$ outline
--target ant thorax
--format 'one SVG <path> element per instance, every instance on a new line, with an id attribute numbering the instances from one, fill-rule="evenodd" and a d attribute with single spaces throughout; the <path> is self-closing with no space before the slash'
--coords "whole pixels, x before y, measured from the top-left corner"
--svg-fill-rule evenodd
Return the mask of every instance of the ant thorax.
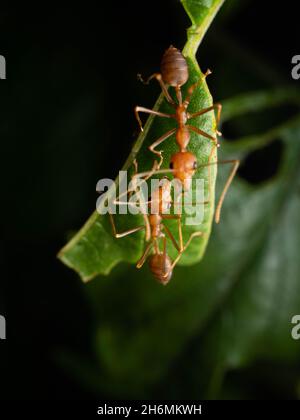
<path id="1" fill-rule="evenodd" d="M 184 126 L 186 123 L 188 119 L 188 114 L 186 108 L 186 107 L 183 103 L 182 105 L 178 105 L 178 106 L 176 109 L 176 119 L 178 123 L 179 126 Z"/>
<path id="2" fill-rule="evenodd" d="M 176 131 L 176 141 L 181 151 L 185 151 L 189 143 L 190 139 L 190 133 L 187 127 L 185 126 L 180 126 Z"/>

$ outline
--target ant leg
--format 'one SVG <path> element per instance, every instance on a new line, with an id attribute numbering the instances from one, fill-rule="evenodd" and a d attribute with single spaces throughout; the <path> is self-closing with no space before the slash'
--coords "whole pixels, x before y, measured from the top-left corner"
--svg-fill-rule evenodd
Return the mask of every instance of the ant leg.
<path id="1" fill-rule="evenodd" d="M 186 127 L 190 130 L 196 132 L 196 133 L 205 137 L 213 141 L 214 145 L 217 145 L 217 139 L 214 137 L 205 132 L 198 128 L 194 126 L 187 125 Z"/>
<path id="2" fill-rule="evenodd" d="M 140 127 L 141 131 L 143 131 L 143 127 L 142 122 L 140 118 L 139 113 L 140 112 L 146 113 L 162 117 L 170 118 L 174 118 L 175 117 L 171 114 L 168 114 L 157 111 L 152 110 L 144 107 L 138 106 L 137 105 L 134 109 L 135 116 L 137 120 Z"/>
<path id="3" fill-rule="evenodd" d="M 129 201 L 120 201 L 114 200 L 113 204 L 116 205 L 132 205 L 133 203 Z M 153 202 L 151 201 L 143 201 L 143 204 L 150 204 Z M 131 190 L 130 192 L 132 192 Z"/>
<path id="4" fill-rule="evenodd" d="M 140 74 L 138 74 L 138 79 L 144 83 L 145 84 L 147 84 L 154 78 L 159 82 L 160 86 L 165 97 L 168 102 L 175 108 L 176 108 L 176 106 L 175 102 L 170 95 L 166 86 L 164 82 L 160 73 L 155 73 L 149 77 L 146 81 L 143 80 Z"/>
<path id="5" fill-rule="evenodd" d="M 220 103 L 216 103 L 211 106 L 203 109 L 197 112 L 190 114 L 189 113 L 188 119 L 192 119 L 193 118 L 204 114 L 215 109 L 216 109 L 217 113 L 216 120 L 216 127 L 218 127 L 220 121 L 222 106 Z M 216 131 L 217 135 L 221 135 L 221 131 L 220 133 L 217 129 Z"/>
<path id="6" fill-rule="evenodd" d="M 150 238 L 151 234 L 151 230 L 149 220 L 147 214 L 143 213 L 142 214 L 145 224 L 146 225 L 142 228 L 145 228 L 145 241 L 148 242 Z M 121 205 L 126 205 L 124 204 L 131 205 L 133 203 L 124 201 L 125 202 L 119 201 L 115 201 L 114 204 Z M 113 214 L 109 213 L 111 221 L 113 228 L 114 235 L 115 235 L 114 221 L 112 219 L 112 215 Z M 120 236 L 115 236 L 115 237 L 119 238 L 125 236 L 127 231 L 126 230 L 125 234 L 117 234 Z M 132 233 L 136 231 L 140 229 L 134 227 L 133 232 L 129 231 L 127 232 Z M 146 202 L 142 203 L 144 204 L 149 204 L 152 202 L 150 201 Z"/>
<path id="7" fill-rule="evenodd" d="M 209 200 L 207 200 L 199 202 L 195 201 L 189 202 L 183 201 L 184 206 L 185 205 L 189 205 L 204 204 L 204 205 L 209 203 Z M 183 204 L 181 203 L 174 203 L 174 207 L 180 206 Z"/>
<path id="8" fill-rule="evenodd" d="M 218 143 L 217 139 L 211 136 L 207 133 L 193 126 L 187 126 L 190 130 L 195 132 L 213 141 L 213 146 L 209 157 L 208 164 L 210 164 L 211 158 L 215 148 L 219 146 Z M 208 175 L 208 179 L 209 197 L 210 197 L 210 187 L 211 171 L 209 166 Z M 210 202 L 210 198 L 209 199 Z"/>
<path id="9" fill-rule="evenodd" d="M 211 153 L 207 164 L 199 165 L 198 169 L 205 167 L 209 167 L 213 165 L 224 164 L 231 164 L 232 168 L 229 175 L 227 179 L 216 207 L 215 216 L 215 223 L 219 223 L 220 219 L 220 215 L 223 203 L 228 190 L 233 180 L 239 166 L 240 162 L 239 160 L 228 160 L 213 162 L 211 162 L 212 155 L 214 150 L 216 146 L 216 144 Z M 210 185 L 210 181 L 208 181 L 208 188 L 209 190 L 208 195 L 208 199 L 202 202 L 198 202 L 184 203 L 187 204 L 207 204 L 211 201 L 210 198 L 211 194 Z M 174 173 L 174 170 L 170 169 L 166 169 L 164 170 L 160 170 L 155 173 L 159 174 L 170 173 Z M 210 168 L 209 170 L 209 179 L 210 177 Z M 143 175 L 143 173 L 140 174 Z M 174 204 L 177 205 L 179 204 Z"/>
<path id="10" fill-rule="evenodd" d="M 153 174 L 156 173 L 162 163 L 163 159 L 162 155 L 161 158 L 161 159 L 159 163 L 156 161 L 154 161 L 152 168 L 149 172 L 148 175 L 147 174 L 144 178 L 144 181 L 146 181 L 151 177 L 152 177 Z M 149 203 L 145 203 L 147 204 L 151 204 L 151 200 Z"/>
<path id="11" fill-rule="evenodd" d="M 233 166 L 225 185 L 220 198 L 216 207 L 215 218 L 216 223 L 219 223 L 221 210 L 226 194 L 234 177 L 240 163 L 240 160 L 230 160 L 214 162 L 210 162 L 211 157 L 212 153 L 209 159 L 209 163 L 203 165 L 199 165 L 198 168 L 205 167 L 217 164 L 232 164 Z M 154 172 L 156 175 L 161 174 L 174 173 L 175 171 L 171 169 L 161 169 Z M 147 171 L 133 176 L 140 177 L 146 176 L 154 173 L 151 171 Z M 209 198 L 205 201 L 198 204 L 207 204 L 210 202 L 210 181 L 209 183 Z M 196 204 L 198 203 L 185 203 L 188 204 Z M 212 151 L 215 149 L 213 147 Z"/>
<path id="12" fill-rule="evenodd" d="M 183 237 L 182 232 L 181 215 L 162 215 L 162 218 L 165 219 L 176 219 L 178 222 L 178 230 L 179 242 L 179 246 L 177 243 L 174 237 L 169 229 L 166 225 L 163 226 L 172 242 L 176 249 L 180 252 L 183 248 Z"/>
<path id="13" fill-rule="evenodd" d="M 138 269 L 142 267 L 143 266 L 150 251 L 153 245 L 154 245 L 153 240 L 146 246 L 146 247 L 144 252 L 142 256 L 137 263 L 136 266 Z"/>
<path id="14" fill-rule="evenodd" d="M 208 194 L 208 202 L 211 202 L 211 161 L 212 157 L 216 150 L 217 146 L 218 145 L 214 145 L 211 150 L 208 160 Z"/>
<path id="15" fill-rule="evenodd" d="M 211 71 L 208 69 L 204 75 L 203 73 L 203 75 L 198 81 L 193 84 L 188 88 L 188 92 L 186 98 L 183 103 L 185 107 L 186 108 L 187 108 L 191 100 L 193 93 L 197 86 L 201 84 L 206 78 L 210 73 L 211 75 Z"/>
<path id="16" fill-rule="evenodd" d="M 136 180 L 143 177 L 145 182 L 148 178 L 150 178 L 154 173 L 161 172 L 156 170 L 157 166 L 157 162 L 155 161 L 151 170 L 143 173 L 137 173 L 138 169 L 138 165 L 136 159 L 135 159 L 133 163 L 135 171 L 135 172 L 131 179 L 132 184 L 134 188 L 133 190 L 131 189 L 123 192 L 115 199 L 113 203 L 116 205 L 127 204 L 127 205 L 131 205 L 134 203 L 127 201 L 119 201 L 120 198 L 131 193 L 137 189 Z M 147 213 L 143 212 L 142 213 L 144 219 L 146 232 L 145 236 L 145 240 L 148 242 L 150 239 L 151 235 L 151 231 L 149 219 Z M 152 203 L 151 199 L 150 201 L 143 201 L 143 205 Z M 170 173 L 170 170 L 166 171 Z"/>
<path id="17" fill-rule="evenodd" d="M 117 205 L 118 204 L 131 204 L 127 201 L 123 201 L 125 202 L 119 201 L 120 198 L 126 196 L 127 198 L 128 194 L 130 197 L 134 191 L 130 189 L 127 190 L 122 192 L 113 202 L 113 204 Z M 133 178 L 138 172 L 138 163 L 136 159 L 133 160 L 134 173 Z"/>
<path id="18" fill-rule="evenodd" d="M 114 205 L 123 205 L 127 204 L 128 205 L 132 205 L 132 203 L 128 201 L 119 201 L 121 197 L 122 197 L 126 195 L 126 197 L 129 193 L 130 197 L 133 192 L 133 190 L 127 190 L 119 195 L 113 202 Z M 143 211 L 142 214 L 145 224 L 145 232 L 146 230 L 145 236 L 145 240 L 148 242 L 150 239 L 151 234 L 150 231 L 150 225 L 148 217 Z M 133 162 L 134 168 L 134 174 L 132 178 L 132 180 L 137 173 L 138 169 L 138 164 L 136 158 Z M 111 221 L 114 230 L 114 221 L 112 220 L 112 216 L 110 213 Z M 150 201 L 146 201 L 148 202 L 143 202 L 143 204 L 149 204 L 152 202 Z M 122 235 L 125 236 L 127 235 Z M 123 236 L 118 236 L 121 237 Z"/>
<path id="19" fill-rule="evenodd" d="M 137 172 L 138 168 L 136 158 L 133 163 L 135 167 L 135 173 L 132 177 L 132 182 L 135 190 L 137 189 L 136 180 L 141 178 L 145 181 L 147 181 L 153 174 L 157 172 L 157 168 L 158 166 L 157 161 L 154 161 L 153 166 L 151 170 L 144 173 L 140 173 L 140 174 Z M 147 214 L 143 213 L 142 212 L 145 221 L 146 231 L 146 241 L 149 241 L 151 234 L 150 223 Z M 148 201 L 143 201 L 143 205 L 147 204 L 147 205 L 152 203 L 152 200 Z M 130 204 L 132 203 L 127 203 Z"/>
<path id="20" fill-rule="evenodd" d="M 201 231 L 196 231 L 198 232 L 193 232 L 190 236 L 190 237 L 183 248 L 181 252 L 179 252 L 179 253 L 175 260 L 173 262 L 170 271 L 172 270 L 173 272 L 174 268 L 180 259 L 182 255 L 186 250 L 190 244 L 194 237 L 200 237 L 204 235 L 205 234 Z"/>
<path id="21" fill-rule="evenodd" d="M 162 174 L 173 173 L 176 171 L 173 169 L 161 169 L 153 171 L 153 170 L 142 172 L 133 176 L 132 179 L 133 181 L 136 178 L 142 178 L 142 177 L 150 175 L 151 177 L 154 174 Z"/>
<path id="22" fill-rule="evenodd" d="M 117 231 L 113 216 L 110 212 L 109 215 L 110 221 L 112 228 L 114 237 L 118 239 L 126 236 L 141 230 L 145 228 L 144 226 L 141 226 L 134 228 L 128 230 L 123 232 L 117 232 Z"/>
<path id="23" fill-rule="evenodd" d="M 232 168 L 226 182 L 218 202 L 216 207 L 215 214 L 215 222 L 219 224 L 222 206 L 227 192 L 230 186 L 239 166 L 240 162 L 239 160 L 227 160 L 229 161 L 218 162 L 221 164 L 232 164 Z"/>
<path id="24" fill-rule="evenodd" d="M 148 215 L 143 213 L 143 219 L 144 217 L 146 231 L 145 238 L 145 239 L 147 243 L 150 239 L 151 235 L 151 229 Z M 154 161 L 153 166 L 148 175 L 144 177 L 144 181 L 146 182 L 153 174 L 156 171 L 157 167 L 157 163 L 158 162 Z M 135 178 L 138 174 L 137 170 L 138 170 L 137 162 L 135 158 L 134 162 L 135 168 L 135 173 L 133 177 L 132 178 L 133 183 L 134 183 L 136 178 Z M 144 202 L 144 204 L 150 204 L 152 203 L 151 199 L 150 201 Z"/>
<path id="25" fill-rule="evenodd" d="M 162 155 L 162 151 L 158 151 L 154 150 L 156 147 L 176 132 L 176 128 L 174 128 L 170 130 L 163 135 L 152 144 L 149 146 L 149 150 L 160 157 L 160 161 L 157 169 L 159 169 L 162 163 L 163 159 Z"/>
<path id="26" fill-rule="evenodd" d="M 174 246 L 178 252 L 182 252 L 181 251 L 180 245 L 178 245 L 176 240 L 173 235 L 169 229 L 165 224 L 163 227 L 163 228 L 166 232 L 168 236 L 171 240 Z"/>
<path id="27" fill-rule="evenodd" d="M 168 257 L 167 254 L 167 239 L 165 235 L 163 238 L 163 257 L 165 262 L 167 258 Z M 166 266 L 164 272 L 163 277 L 166 278 L 168 277 L 170 273 L 170 268 L 167 272 L 166 270 Z"/>
<path id="28" fill-rule="evenodd" d="M 233 180 L 239 166 L 240 162 L 239 160 L 226 160 L 214 162 L 210 162 L 211 156 L 212 158 L 212 153 L 211 153 L 207 164 L 201 165 L 197 168 L 208 166 L 223 164 L 231 164 L 232 168 L 227 179 L 224 187 L 221 193 L 221 195 L 216 206 L 215 215 L 215 222 L 219 224 L 222 206 L 227 192 Z M 208 194 L 209 196 L 208 201 L 210 201 L 211 190 L 210 187 L 210 180 L 208 183 Z M 209 172 L 209 178 L 210 176 L 210 170 Z M 212 152 L 214 149 L 213 147 Z"/>

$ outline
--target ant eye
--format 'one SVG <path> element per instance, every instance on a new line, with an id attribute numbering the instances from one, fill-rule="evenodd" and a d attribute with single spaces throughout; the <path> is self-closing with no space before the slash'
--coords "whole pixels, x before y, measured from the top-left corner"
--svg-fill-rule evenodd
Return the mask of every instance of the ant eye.
<path id="1" fill-rule="evenodd" d="M 193 169 L 197 169 L 197 165 L 198 167 L 197 162 L 196 160 L 193 164 Z"/>
<path id="2" fill-rule="evenodd" d="M 173 169 L 174 165 L 173 166 L 173 162 L 170 162 L 169 168 L 172 169 Z"/>

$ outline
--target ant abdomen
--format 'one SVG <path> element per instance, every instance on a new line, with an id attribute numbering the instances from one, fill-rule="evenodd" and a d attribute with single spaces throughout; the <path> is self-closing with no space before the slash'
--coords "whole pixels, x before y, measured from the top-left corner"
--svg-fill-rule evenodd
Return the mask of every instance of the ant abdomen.
<path id="1" fill-rule="evenodd" d="M 162 254 L 153 254 L 153 255 L 149 257 L 149 266 L 151 271 L 154 276 L 160 283 L 164 285 L 168 283 L 171 278 L 172 274 L 171 265 L 172 267 L 172 262 L 168 255 Z"/>
<path id="2" fill-rule="evenodd" d="M 186 60 L 182 54 L 176 47 L 170 46 L 165 52 L 162 59 L 161 64 L 161 73 L 163 81 L 169 85 L 174 87 L 181 86 L 186 83 L 189 77 L 188 66 Z"/>

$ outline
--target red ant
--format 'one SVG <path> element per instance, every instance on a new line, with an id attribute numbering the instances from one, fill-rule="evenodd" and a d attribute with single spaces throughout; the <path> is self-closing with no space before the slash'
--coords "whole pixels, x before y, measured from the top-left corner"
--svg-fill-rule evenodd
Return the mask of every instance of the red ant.
<path id="1" fill-rule="evenodd" d="M 172 205 L 171 188 L 171 181 L 166 177 L 160 180 L 159 186 L 155 189 L 151 195 L 150 200 L 145 203 L 149 205 L 149 212 L 143 214 L 145 221 L 145 226 L 139 226 L 123 232 L 117 232 L 114 220 L 113 215 L 109 212 L 114 238 L 121 238 L 144 229 L 146 230 L 146 239 L 148 243 L 141 257 L 135 266 L 141 269 L 152 249 L 155 251 L 148 259 L 150 269 L 155 278 L 164 285 L 168 283 L 171 278 L 174 268 L 183 253 L 187 248 L 194 237 L 202 236 L 203 232 L 197 231 L 192 233 L 184 246 L 183 239 L 181 219 L 181 215 L 174 215 L 166 214 Z M 178 223 L 178 229 L 179 245 L 168 227 L 163 222 L 167 219 L 176 219 Z M 177 256 L 173 262 L 167 253 L 167 236 L 169 238 L 178 252 Z M 125 201 L 118 201 L 122 195 L 127 194 L 133 190 L 122 193 L 114 202 L 114 204 L 132 204 L 131 202 Z M 142 176 L 137 173 L 137 161 L 134 162 L 135 170 L 135 174 L 133 178 Z M 163 251 L 160 251 L 159 242 L 162 238 L 163 242 Z"/>
<path id="2" fill-rule="evenodd" d="M 233 164 L 232 169 L 223 190 L 216 208 L 215 217 L 216 222 L 219 223 L 221 209 L 225 196 L 239 165 L 239 160 L 230 160 L 215 162 L 210 162 L 213 153 L 218 144 L 217 138 L 194 126 L 186 124 L 188 120 L 197 117 L 215 109 L 217 110 L 216 125 L 219 124 L 222 105 L 217 103 L 191 114 L 188 113 L 187 109 L 190 103 L 194 90 L 198 86 L 199 81 L 189 87 L 185 101 L 182 97 L 181 86 L 187 82 L 189 77 L 189 73 L 187 61 L 179 50 L 171 45 L 166 51 L 163 56 L 161 64 L 161 73 L 155 73 L 145 82 L 147 83 L 154 78 L 158 80 L 165 98 L 175 110 L 175 114 L 170 114 L 164 113 L 139 106 L 135 106 L 135 115 L 142 131 L 143 129 L 141 120 L 138 112 L 142 112 L 162 117 L 176 119 L 178 126 L 168 131 L 153 143 L 149 146 L 149 150 L 160 157 L 160 161 L 156 166 L 156 170 L 142 173 L 141 176 L 150 175 L 160 173 L 172 172 L 175 178 L 181 182 L 185 190 L 190 190 L 192 178 L 197 168 L 197 160 L 195 155 L 187 150 L 190 139 L 190 130 L 209 139 L 213 142 L 213 146 L 208 162 L 207 166 L 218 163 L 223 164 Z M 154 149 L 169 137 L 175 133 L 177 144 L 180 150 L 171 156 L 170 166 L 170 170 L 159 170 L 162 163 L 162 152 Z M 169 85 L 175 88 L 178 105 L 170 95 L 166 85 Z M 200 81 L 204 80 L 211 72 L 209 69 Z M 222 134 L 216 130 L 216 135 Z"/>

